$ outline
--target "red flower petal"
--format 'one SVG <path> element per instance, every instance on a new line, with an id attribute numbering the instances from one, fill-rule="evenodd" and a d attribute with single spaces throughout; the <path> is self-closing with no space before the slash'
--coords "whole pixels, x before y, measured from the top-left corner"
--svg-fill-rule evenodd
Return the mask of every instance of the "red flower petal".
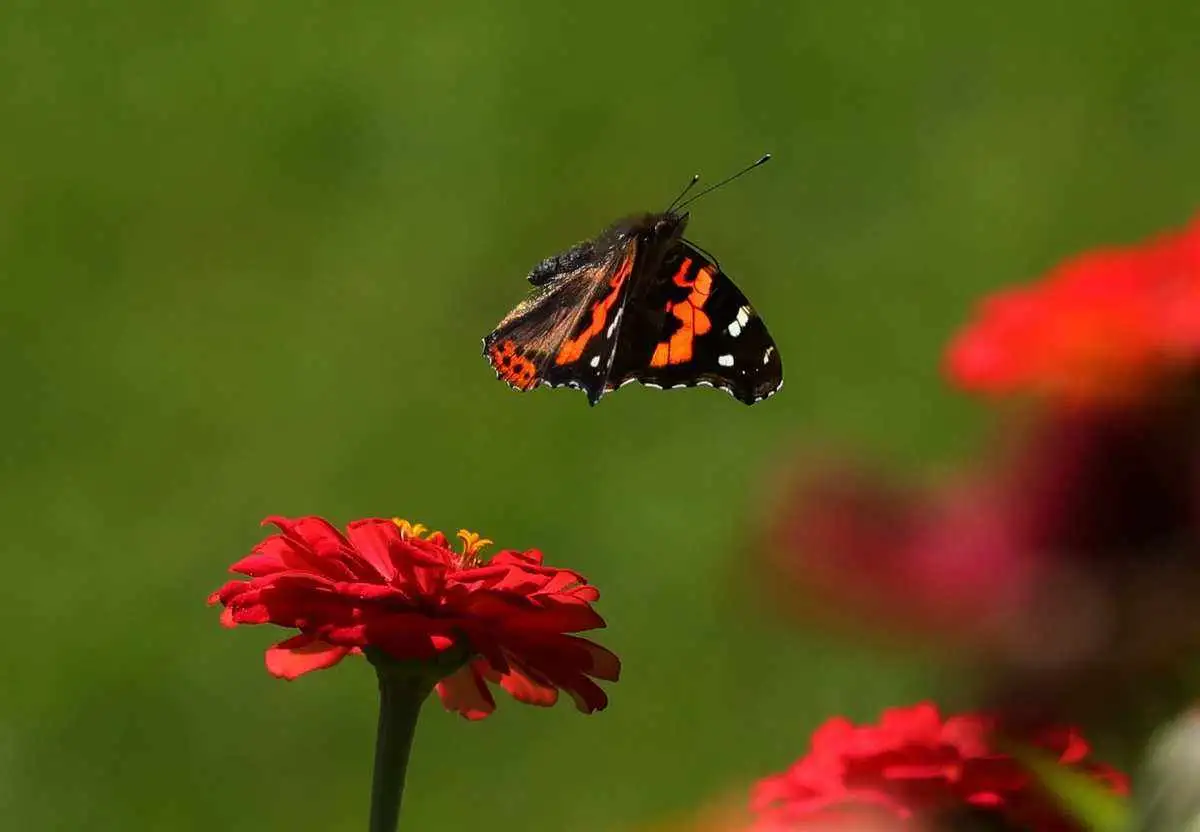
<path id="1" fill-rule="evenodd" d="M 292 681 L 307 672 L 328 668 L 336 664 L 350 652 L 352 648 L 334 646 L 309 636 L 301 634 L 286 640 L 268 649 L 265 658 L 268 671 L 274 676 Z"/>
<path id="2" fill-rule="evenodd" d="M 473 664 L 469 664 L 443 680 L 435 687 L 445 708 L 458 713 L 469 720 L 483 719 L 494 711 L 495 703 L 490 691 Z"/>
<path id="3" fill-rule="evenodd" d="M 558 690 L 551 685 L 540 684 L 518 670 L 513 671 L 498 676 L 500 685 L 516 700 L 532 705 L 545 707 L 554 705 L 558 700 Z"/>
<path id="4" fill-rule="evenodd" d="M 1066 261 L 1035 285 L 1000 292 L 980 304 L 973 322 L 955 337 L 946 353 L 946 370 L 952 380 L 967 390 L 1002 394 L 1020 390 L 1045 393 L 1073 401 L 1106 401 L 1138 395 L 1154 381 L 1200 365 L 1200 217 L 1184 232 L 1162 236 L 1136 247 L 1100 250 Z"/>
<path id="5" fill-rule="evenodd" d="M 296 546 L 281 535 L 273 535 L 256 546 L 250 555 L 238 561 L 230 567 L 230 571 L 252 577 L 260 577 L 289 569 L 293 566 L 304 567 L 303 554 L 296 553 Z"/>
<path id="6" fill-rule="evenodd" d="M 292 519 L 279 516 L 270 516 L 263 521 L 263 525 L 271 524 L 279 528 L 285 538 L 298 544 L 299 548 L 310 550 L 318 557 L 333 557 L 348 548 L 348 541 L 335 527 L 322 518 L 314 516 L 309 516 Z"/>
<path id="7" fill-rule="evenodd" d="M 391 582 L 396 576 L 398 571 L 392 557 L 392 549 L 401 542 L 400 531 L 393 521 L 376 519 L 368 519 L 351 522 L 347 526 L 347 536 L 350 543 L 373 569 L 376 575 L 385 582 Z"/>

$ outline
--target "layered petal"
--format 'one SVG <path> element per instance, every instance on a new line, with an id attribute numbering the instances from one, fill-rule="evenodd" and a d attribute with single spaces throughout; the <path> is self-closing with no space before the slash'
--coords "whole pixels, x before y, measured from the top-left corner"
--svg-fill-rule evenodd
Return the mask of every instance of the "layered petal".
<path id="1" fill-rule="evenodd" d="M 327 668 L 336 664 L 354 649 L 333 645 L 319 639 L 303 634 L 286 640 L 268 649 L 265 658 L 267 669 L 273 675 L 283 679 L 292 680 L 308 672 Z"/>
<path id="2" fill-rule="evenodd" d="M 762 822 L 755 829 L 780 828 L 849 813 L 875 810 L 899 819 L 933 820 L 949 818 L 963 812 L 982 811 L 1035 832 L 1075 832 L 1080 829 L 1038 785 L 1034 777 L 1015 759 L 996 748 L 997 719 L 985 715 L 966 714 L 944 719 L 933 704 L 922 703 L 912 707 L 888 709 L 877 725 L 856 726 L 840 716 L 830 720 L 813 735 L 811 751 L 784 773 L 766 778 L 755 787 L 751 804 Z M 1034 745 L 1058 751 L 1062 765 L 1073 765 L 1117 793 L 1127 790 L 1127 779 L 1111 768 L 1087 762 L 1088 746 L 1073 728 L 1064 728 L 1021 739 Z"/>
<path id="3" fill-rule="evenodd" d="M 438 683 L 436 689 L 446 709 L 457 712 L 466 719 L 475 720 L 485 718 L 495 710 L 495 701 L 477 666 L 473 663 L 465 666 Z"/>
<path id="4" fill-rule="evenodd" d="M 344 535 L 323 518 L 267 518 L 278 530 L 232 568 L 249 579 L 229 581 L 209 597 L 209 603 L 223 605 L 222 624 L 270 624 L 297 629 L 299 634 L 267 650 L 267 667 L 273 675 L 288 679 L 334 665 L 348 654 L 371 647 L 397 660 L 426 662 L 440 673 L 447 672 L 445 654 L 474 656 L 473 660 L 443 679 L 437 689 L 445 706 L 471 720 L 485 717 L 496 707 L 488 685 L 499 685 L 519 701 L 542 706 L 554 704 L 563 689 L 584 713 L 605 708 L 607 697 L 594 680 L 617 681 L 620 668 L 618 657 L 596 644 L 571 634 L 606 626 L 591 604 L 600 594 L 577 572 L 546 566 L 540 551 L 503 551 L 486 563 L 479 553 L 490 542 L 466 530 L 458 534 L 463 550 L 455 552 L 444 535 L 404 521 L 369 518 L 350 523 Z"/>

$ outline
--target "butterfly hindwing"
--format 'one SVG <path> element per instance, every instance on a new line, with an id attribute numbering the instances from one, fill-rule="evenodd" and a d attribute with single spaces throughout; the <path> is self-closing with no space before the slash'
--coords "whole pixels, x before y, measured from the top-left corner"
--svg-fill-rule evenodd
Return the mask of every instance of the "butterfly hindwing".
<path id="1" fill-rule="evenodd" d="M 709 256 L 682 240 L 663 259 L 653 280 L 646 282 L 645 294 L 631 299 L 621 339 L 605 389 L 612 390 L 630 381 L 661 388 L 708 386 L 721 388 L 748 405 L 773 395 L 782 386 L 782 366 L 778 351 L 765 325 L 743 293 Z"/>
<path id="2" fill-rule="evenodd" d="M 538 288 L 502 320 L 484 340 L 484 353 L 499 376 L 517 390 L 528 390 L 540 384 L 582 388 L 593 405 L 600 399 L 613 361 L 621 317 L 629 291 L 638 248 L 636 237 L 629 237 L 601 250 L 589 249 L 547 260 L 533 270 L 529 279 Z"/>

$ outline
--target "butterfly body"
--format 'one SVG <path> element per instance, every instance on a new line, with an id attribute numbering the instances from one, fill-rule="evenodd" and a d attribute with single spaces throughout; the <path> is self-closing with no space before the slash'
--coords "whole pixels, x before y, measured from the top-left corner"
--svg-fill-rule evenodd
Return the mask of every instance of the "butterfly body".
<path id="1" fill-rule="evenodd" d="M 659 388 L 706 386 L 721 388 L 749 405 L 772 395 L 782 385 L 782 367 L 776 347 L 760 317 L 715 261 L 683 237 L 689 214 L 669 211 L 638 215 L 616 222 L 601 234 L 542 261 L 527 276 L 535 290 L 506 316 L 484 340 L 484 353 L 501 379 L 520 391 L 541 385 L 574 387 L 585 391 L 592 406 L 609 392 L 632 381 Z"/>

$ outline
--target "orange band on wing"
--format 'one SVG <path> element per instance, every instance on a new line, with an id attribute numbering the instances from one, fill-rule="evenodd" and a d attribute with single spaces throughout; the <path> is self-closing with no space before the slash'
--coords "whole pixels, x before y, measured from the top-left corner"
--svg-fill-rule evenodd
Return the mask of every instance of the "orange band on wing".
<path id="1" fill-rule="evenodd" d="M 634 260 L 634 251 L 630 250 L 609 283 L 610 291 L 606 296 L 591 306 L 591 319 L 587 327 L 574 338 L 564 340 L 555 358 L 555 364 L 560 365 L 572 363 L 581 357 L 589 341 L 602 332 L 612 308 L 618 298 L 622 286 L 631 273 Z"/>
<path id="2" fill-rule="evenodd" d="M 674 284 L 685 288 L 692 286 L 695 281 L 689 281 L 687 277 L 691 267 L 692 262 L 692 258 L 685 258 L 682 262 L 679 268 L 672 279 Z"/>
<path id="3" fill-rule="evenodd" d="M 676 285 L 692 288 L 688 297 L 678 303 L 668 303 L 666 311 L 675 316 L 681 326 L 668 339 L 657 344 L 650 363 L 653 368 L 686 362 L 692 359 L 694 338 L 703 335 L 711 330 L 711 320 L 703 310 L 712 290 L 713 273 L 711 265 L 702 267 L 693 279 L 686 278 L 692 260 L 686 259 L 672 280 Z"/>

